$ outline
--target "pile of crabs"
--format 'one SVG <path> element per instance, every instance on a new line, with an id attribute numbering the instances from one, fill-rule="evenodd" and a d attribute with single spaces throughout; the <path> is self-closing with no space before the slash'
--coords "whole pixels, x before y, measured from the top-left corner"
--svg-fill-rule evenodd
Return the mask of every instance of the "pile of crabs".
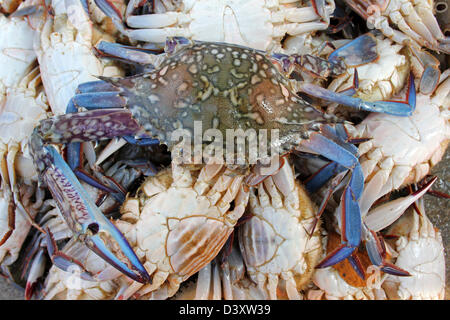
<path id="1" fill-rule="evenodd" d="M 445 258 L 441 234 L 428 219 L 422 200 L 437 178 L 430 175 L 431 168 L 442 159 L 450 138 L 450 69 L 445 70 L 450 41 L 434 16 L 448 9 L 425 0 L 325 0 L 93 0 L 0 0 L 0 269 L 3 276 L 25 288 L 26 299 L 445 299 Z M 269 132 L 271 148 L 276 146 L 277 153 L 251 160 L 234 152 L 226 161 L 212 142 L 211 132 L 225 136 L 229 130 Z M 178 156 L 190 146 L 173 140 L 173 132 L 194 133 L 200 124 L 203 139 L 194 146 L 204 155 L 192 162 Z"/>

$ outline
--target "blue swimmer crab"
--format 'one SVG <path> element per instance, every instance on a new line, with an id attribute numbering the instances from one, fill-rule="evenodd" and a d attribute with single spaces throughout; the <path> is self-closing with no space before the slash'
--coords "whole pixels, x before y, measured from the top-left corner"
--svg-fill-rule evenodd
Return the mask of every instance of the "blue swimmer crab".
<path id="1" fill-rule="evenodd" d="M 362 110 L 388 113 L 401 116 L 409 116 L 415 107 L 415 94 L 414 81 L 409 81 L 408 102 L 381 101 L 368 102 L 342 94 L 334 93 L 315 85 L 287 78 L 300 65 L 305 67 L 303 56 L 269 55 L 262 51 L 232 44 L 197 41 L 176 37 L 167 40 L 164 54 L 158 56 L 154 65 L 149 65 L 149 54 L 143 50 L 104 43 L 103 48 L 109 55 L 145 65 L 145 72 L 125 78 L 102 78 L 98 81 L 81 84 L 76 95 L 70 101 L 67 109 L 69 113 L 42 120 L 30 137 L 30 145 L 35 162 L 68 224 L 77 236 L 94 252 L 131 278 L 142 283 L 151 282 L 149 274 L 122 234 L 101 212 L 89 198 L 69 166 L 51 144 L 72 144 L 87 141 L 123 137 L 129 142 L 139 144 L 165 143 L 172 152 L 176 144 L 169 136 L 179 128 L 193 134 L 195 121 L 201 123 L 202 135 L 209 129 L 217 129 L 224 137 L 228 129 L 264 130 L 271 135 L 273 130 L 278 130 L 279 136 L 270 144 L 277 146 L 281 156 L 295 149 L 300 152 L 318 154 L 338 163 L 348 169 L 345 180 L 346 186 L 342 197 L 344 229 L 341 246 L 318 265 L 325 268 L 347 258 L 354 260 L 352 255 L 360 244 L 362 224 L 358 202 L 363 189 L 363 173 L 359 164 L 355 147 L 341 138 L 343 127 L 335 116 L 325 114 L 296 93 L 300 91 L 318 98 L 340 103 Z M 329 61 L 316 59 L 317 64 L 311 66 L 321 74 L 327 69 L 332 74 L 337 74 L 342 66 L 340 57 L 345 56 L 353 58 L 359 54 L 361 60 L 368 59 L 372 47 L 367 38 L 361 37 L 330 55 Z M 255 185 L 268 176 L 260 173 L 258 165 L 251 166 L 246 159 L 244 166 L 227 165 L 235 175 L 247 177 L 239 180 L 244 184 Z M 215 256 L 211 253 L 203 266 L 210 262 Z M 76 112 L 79 106 L 89 111 Z"/>

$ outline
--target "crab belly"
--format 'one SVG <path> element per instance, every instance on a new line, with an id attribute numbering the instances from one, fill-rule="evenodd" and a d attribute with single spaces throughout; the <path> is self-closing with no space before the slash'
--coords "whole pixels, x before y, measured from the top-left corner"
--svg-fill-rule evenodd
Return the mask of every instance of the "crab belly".
<path id="1" fill-rule="evenodd" d="M 7 87 L 11 87 L 17 84 L 23 77 L 36 58 L 33 48 L 33 42 L 34 30 L 28 25 L 27 21 L 14 18 L 9 19 L 1 15 L 0 18 L 0 26 L 2 30 L 0 34 L 0 65 L 2 66 L 0 69 L 0 83 Z"/>
<path id="2" fill-rule="evenodd" d="M 394 176 L 393 187 L 397 188 L 407 183 L 416 182 L 428 173 L 429 167 L 439 161 L 442 155 L 448 140 L 448 125 L 437 106 L 430 103 L 427 96 L 420 96 L 417 100 L 417 108 L 412 116 L 408 118 L 402 118 L 387 116 L 374 116 L 370 115 L 360 126 L 365 126 L 369 137 L 373 138 L 373 150 L 379 149 L 382 153 L 377 157 L 377 152 L 369 153 L 361 162 L 366 179 L 372 171 L 377 163 L 388 159 L 392 166 L 396 168 L 392 171 L 398 175 Z M 385 143 L 387 138 L 390 143 Z"/>
<path id="3" fill-rule="evenodd" d="M 273 33 L 273 26 L 270 20 L 271 12 L 260 3 L 264 1 L 230 1 L 225 5 L 217 3 L 223 1 L 208 1 L 197 1 L 191 9 L 190 14 L 193 18 L 189 26 L 190 31 L 195 39 L 200 39 L 206 41 L 214 41 L 231 43 L 243 45 L 262 50 L 266 50 L 271 41 L 271 36 Z M 217 20 L 218 16 L 222 18 L 219 24 Z"/>
<path id="4" fill-rule="evenodd" d="M 399 289 L 399 295 L 401 299 L 434 299 L 439 297 L 443 298 L 444 294 L 445 272 L 445 261 L 443 251 L 442 242 L 431 238 L 429 239 L 421 239 L 418 241 L 413 241 L 406 246 L 397 258 L 396 265 L 410 272 L 413 276 L 399 279 L 400 284 Z"/>
<path id="5" fill-rule="evenodd" d="M 233 228 L 220 219 L 220 213 L 217 207 L 211 206 L 209 200 L 203 196 L 198 196 L 194 190 L 186 188 L 170 188 L 164 193 L 155 196 L 144 206 L 140 221 L 137 225 L 137 244 L 146 254 L 146 260 L 152 263 L 161 271 L 177 275 L 183 281 L 209 263 L 218 253 L 231 233 Z"/>
<path id="6" fill-rule="evenodd" d="M 86 82 L 98 80 L 97 76 L 106 76 L 115 77 L 124 75 L 121 70 L 113 65 L 104 62 L 95 55 L 91 44 L 92 38 L 91 22 L 83 15 L 75 15 L 79 21 L 77 26 L 72 26 L 70 19 L 70 14 L 76 12 L 71 10 L 84 10 L 80 7 L 73 7 L 66 15 L 64 6 L 59 6 L 55 9 L 57 15 L 54 20 L 47 20 L 41 33 L 36 36 L 35 45 L 35 51 L 37 54 L 43 83 L 47 97 L 53 113 L 57 115 L 65 113 L 67 105 L 79 85 Z"/>
<path id="7" fill-rule="evenodd" d="M 305 271 L 303 253 L 306 246 L 307 235 L 302 225 L 298 223 L 297 218 L 289 214 L 286 209 L 277 210 L 271 207 L 255 210 L 255 216 L 247 223 L 241 229 L 244 250 L 249 273 L 256 277 L 258 272 L 264 274 L 275 273 L 279 274 L 292 270 L 301 273 Z"/>
<path id="8" fill-rule="evenodd" d="M 313 219 L 306 219 L 300 216 L 306 213 L 308 217 L 312 217 L 312 209 L 302 208 L 306 211 L 300 214 L 300 210 L 290 210 L 286 208 L 277 208 L 270 206 L 262 206 L 254 207 L 250 206 L 250 211 L 254 216 L 239 229 L 239 238 L 242 254 L 246 263 L 248 273 L 251 279 L 267 292 L 271 299 L 287 298 L 284 293 L 285 290 L 289 299 L 299 298 L 298 291 L 309 281 L 316 259 L 320 254 L 320 238 L 315 233 L 310 239 L 306 230 L 311 230 Z"/>
<path id="9" fill-rule="evenodd" d="M 314 284 L 322 290 L 325 294 L 324 298 L 328 300 L 338 300 L 342 299 L 349 300 L 376 300 L 372 290 L 363 288 L 354 287 L 348 284 L 345 280 L 341 278 L 338 272 L 332 267 L 327 267 L 329 268 L 317 269 L 313 276 L 313 280 Z"/>

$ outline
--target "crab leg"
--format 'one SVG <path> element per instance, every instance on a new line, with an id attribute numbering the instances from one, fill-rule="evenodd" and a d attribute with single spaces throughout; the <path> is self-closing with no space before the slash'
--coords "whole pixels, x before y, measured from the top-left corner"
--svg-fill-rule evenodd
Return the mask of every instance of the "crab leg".
<path id="1" fill-rule="evenodd" d="M 330 178 L 343 171 L 347 169 L 341 166 L 335 162 L 329 162 L 326 164 L 311 176 L 305 181 L 305 188 L 309 191 L 307 192 L 313 193 L 319 190 L 323 186 L 330 180 Z"/>
<path id="2" fill-rule="evenodd" d="M 285 69 L 292 64 L 292 59 L 294 62 L 294 66 L 297 66 L 314 75 L 321 77 L 327 77 L 331 75 L 337 76 L 345 72 L 346 67 L 354 67 L 366 64 L 377 60 L 379 56 L 376 50 L 377 43 L 375 37 L 370 33 L 360 36 L 335 50 L 329 55 L 327 60 L 310 55 L 293 55 L 289 56 L 277 54 L 273 55 L 273 58 L 277 61 L 282 64 Z"/>
<path id="3" fill-rule="evenodd" d="M 368 102 L 358 98 L 350 97 L 344 94 L 334 92 L 313 84 L 307 83 L 299 83 L 297 86 L 297 90 L 318 98 L 338 103 L 360 110 L 372 112 L 377 112 L 389 114 L 397 116 L 410 116 L 413 112 L 415 108 L 416 93 L 412 73 L 410 76 L 407 93 L 407 98 L 406 102 L 396 101 L 384 101 Z"/>
<path id="4" fill-rule="evenodd" d="M 66 110 L 66 114 L 78 112 L 77 106 L 84 107 L 89 110 L 123 107 L 125 102 L 119 95 L 119 91 L 112 85 L 104 81 L 92 81 L 80 85 L 77 90 L 78 94 L 70 100 Z M 68 164 L 75 173 L 78 178 L 91 185 L 99 189 L 113 194 L 123 192 L 107 179 L 107 177 L 103 177 L 108 186 L 86 172 L 81 167 L 81 142 L 74 142 L 67 145 Z M 132 136 L 124 136 L 125 141 L 141 146 L 154 145 L 160 142 L 156 139 L 147 138 L 137 139 Z M 124 197 L 114 196 L 119 201 Z"/>
<path id="5" fill-rule="evenodd" d="M 186 36 L 181 28 L 173 27 L 173 25 L 182 24 L 189 21 L 189 16 L 182 12 L 171 12 L 144 14 L 133 16 L 132 11 L 137 7 L 142 6 L 142 1 L 135 0 L 128 2 L 124 18 L 110 0 L 95 0 L 96 5 L 103 11 L 103 13 L 110 17 L 120 32 L 135 40 L 156 43 L 164 43 L 167 37 L 172 36 Z M 274 34 L 283 35 L 287 33 L 293 36 L 319 30 L 325 30 L 328 26 L 330 19 L 330 15 L 334 11 L 335 6 L 333 1 L 319 0 L 311 0 L 312 7 L 298 8 L 292 7 L 285 9 L 284 14 L 288 23 L 284 26 L 278 27 L 274 27 Z M 194 5 L 194 1 L 183 4 L 185 10 L 190 10 Z M 298 2 L 298 0 L 288 0 L 279 2 L 285 4 Z M 273 17 L 274 22 L 281 22 L 279 17 Z"/>
<path id="6" fill-rule="evenodd" d="M 346 170 L 346 168 L 338 163 L 331 161 L 326 164 L 305 181 L 305 186 L 307 190 L 311 193 L 313 193 L 320 189 L 328 181 L 334 176 Z M 356 146 L 349 142 L 349 137 L 343 125 L 336 125 L 335 130 L 331 127 L 327 127 L 323 130 L 323 134 L 334 141 L 338 143 L 341 147 L 346 148 L 350 152 L 356 157 L 358 154 L 358 150 Z"/>
<path id="7" fill-rule="evenodd" d="M 312 193 L 316 192 L 319 189 L 328 181 L 334 176 L 346 170 L 346 168 L 338 163 L 331 161 L 325 165 L 316 172 L 305 182 L 305 186 L 308 191 Z M 356 157 L 358 153 L 358 149 L 352 144 L 347 142 L 349 138 L 344 126 L 340 125 L 336 125 L 335 130 L 331 127 L 327 126 L 323 129 L 322 134 L 337 143 L 343 148 L 350 152 Z M 338 187 L 337 183 L 334 187 Z"/>
<path id="8" fill-rule="evenodd" d="M 119 109 L 106 109 L 90 111 L 76 114 L 67 114 L 43 121 L 34 131 L 30 141 L 31 150 L 36 163 L 54 198 L 62 215 L 73 232 L 92 250 L 110 264 L 134 280 L 145 283 L 149 281 L 149 276 L 127 241 L 117 228 L 109 221 L 92 201 L 67 164 L 53 147 L 43 145 L 47 142 L 60 143 L 95 140 L 139 132 L 140 127 L 131 117 L 129 112 Z M 115 256 L 108 246 L 113 242 L 113 247 L 120 249 L 121 253 Z"/>
<path id="9" fill-rule="evenodd" d="M 409 207 L 424 195 L 431 187 L 438 177 L 435 177 L 429 181 L 419 190 L 408 196 L 400 198 L 380 206 L 369 212 L 367 216 L 363 217 L 364 222 L 362 230 L 365 242 L 365 246 L 372 264 L 380 267 L 380 269 L 386 273 L 398 276 L 409 276 L 410 274 L 406 271 L 392 264 L 385 261 L 386 252 L 385 251 L 383 239 L 375 233 L 375 232 L 387 227 L 397 220 L 404 212 Z"/>
<path id="10" fill-rule="evenodd" d="M 126 103 L 125 99 L 120 96 L 118 92 L 110 92 L 93 92 L 83 93 L 76 95 L 73 99 L 74 103 L 89 110 L 97 110 L 113 108 L 124 107 Z M 141 146 L 148 146 L 152 145 L 159 144 L 159 140 L 148 137 L 140 136 L 138 140 L 132 135 L 124 135 L 121 137 L 130 143 Z M 98 85 L 94 83 L 94 87 L 97 87 Z"/>
<path id="11" fill-rule="evenodd" d="M 416 76 L 420 78 L 419 87 L 419 91 L 423 94 L 431 94 L 437 87 L 441 74 L 439 68 L 440 63 L 434 56 L 429 53 L 425 51 L 418 50 L 413 47 L 410 47 L 411 55 L 411 59 L 412 69 Z"/>
<path id="12" fill-rule="evenodd" d="M 432 2 L 424 1 L 419 1 L 412 4 L 408 1 L 383 1 L 361 0 L 344 0 L 348 5 L 362 17 L 379 29 L 387 36 L 400 43 L 407 44 L 410 42 L 407 37 L 408 36 L 419 44 L 433 50 L 438 50 L 449 53 L 448 39 L 442 32 L 436 19 L 433 14 Z M 393 29 L 388 25 L 390 19 L 405 35 L 398 31 Z"/>
<path id="13" fill-rule="evenodd" d="M 97 179 L 88 174 L 82 167 L 82 162 L 81 149 L 82 147 L 80 142 L 73 142 L 66 145 L 67 151 L 67 158 L 68 164 L 78 178 L 95 187 L 101 190 L 111 193 L 118 192 L 106 186 Z M 66 110 L 66 114 L 78 112 L 78 110 L 74 104 L 72 99 L 68 105 Z"/>
<path id="14" fill-rule="evenodd" d="M 105 80 L 82 83 L 78 88 L 78 94 L 73 101 L 78 105 L 90 110 L 97 109 L 107 108 L 108 99 L 104 93 L 111 92 L 119 92 L 118 89 Z M 141 49 L 103 41 L 98 44 L 97 49 L 103 55 L 129 63 L 143 65 L 145 69 L 152 69 L 153 57 L 154 55 L 151 50 Z M 160 143 L 157 139 L 149 138 L 144 138 L 136 139 L 131 135 L 121 137 L 121 139 L 114 139 L 101 153 L 96 163 L 98 165 L 113 153 L 120 149 L 126 142 L 141 146 L 148 146 Z M 117 100 L 111 103 L 110 107 L 123 107 L 124 100 Z M 111 94 L 113 96 L 118 98 L 118 96 Z"/>
<path id="15" fill-rule="evenodd" d="M 327 15 L 326 6 L 326 1 L 324 0 L 312 0 L 311 2 L 315 11 L 315 13 L 319 16 L 328 24 L 330 19 L 328 13 Z"/>
<path id="16" fill-rule="evenodd" d="M 366 249 L 370 259 L 373 264 L 380 267 L 381 270 L 386 273 L 397 276 L 410 276 L 410 273 L 390 263 L 385 260 L 386 253 L 384 243 L 381 237 L 378 236 L 374 231 L 370 230 L 363 224 L 363 232 L 365 235 L 366 245 Z"/>
<path id="17" fill-rule="evenodd" d="M 362 193 L 364 179 L 361 167 L 356 156 L 345 148 L 341 146 L 337 136 L 335 141 L 320 134 L 316 133 L 310 136 L 310 139 L 302 142 L 299 148 L 314 153 L 321 154 L 331 160 L 336 162 L 350 170 L 350 178 L 341 199 L 342 203 L 342 242 L 341 246 L 327 256 L 316 268 L 322 268 L 333 265 L 345 259 L 350 257 L 360 244 L 361 238 L 361 218 L 358 201 Z M 327 131 L 324 127 L 325 134 L 329 135 L 331 131 Z M 361 270 L 355 269 L 359 272 Z"/>
<path id="18" fill-rule="evenodd" d="M 104 41 L 102 41 L 97 45 L 96 50 L 103 56 L 109 57 L 123 61 L 127 63 L 133 63 L 147 66 L 151 66 L 154 61 L 154 57 L 157 52 L 153 50 L 147 50 L 139 48 L 127 46 L 115 43 Z"/>

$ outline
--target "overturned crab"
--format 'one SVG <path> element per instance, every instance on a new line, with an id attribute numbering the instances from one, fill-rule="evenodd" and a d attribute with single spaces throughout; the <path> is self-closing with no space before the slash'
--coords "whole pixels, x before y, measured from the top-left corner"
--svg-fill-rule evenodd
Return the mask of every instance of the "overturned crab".
<path id="1" fill-rule="evenodd" d="M 97 76 L 121 76 L 122 72 L 119 68 L 97 58 L 93 50 L 95 29 L 79 1 L 71 0 L 53 0 L 54 15 L 45 17 L 39 26 L 39 30 L 36 34 L 34 42 L 34 49 L 37 55 L 43 83 L 52 110 L 55 115 L 65 113 L 67 105 L 79 84 L 95 80 Z M 102 40 L 110 39 L 102 34 Z"/>
<path id="2" fill-rule="evenodd" d="M 376 200 L 388 193 L 412 183 L 417 183 L 428 174 L 433 166 L 440 161 L 446 150 L 449 142 L 449 118 L 448 111 L 450 107 L 448 97 L 450 90 L 450 70 L 446 70 L 440 80 L 441 82 L 435 92 L 431 95 L 417 94 L 416 109 L 411 117 L 395 120 L 389 117 L 375 117 L 371 114 L 360 124 L 356 126 L 356 130 L 352 135 L 359 137 L 367 137 L 372 139 L 363 143 L 359 147 L 359 152 L 366 183 L 365 190 L 361 199 L 361 209 L 364 215 Z M 378 220 L 379 214 L 368 214 L 367 219 L 374 221 Z M 381 223 L 377 228 L 383 228 L 387 224 Z M 392 215 L 391 219 L 395 220 L 400 215 Z"/>
<path id="3" fill-rule="evenodd" d="M 267 179 L 256 188 L 251 189 L 248 210 L 251 218 L 240 226 L 238 230 L 240 248 L 247 268 L 247 272 L 252 282 L 256 283 L 263 294 L 271 299 L 286 297 L 290 299 L 300 299 L 299 291 L 304 288 L 310 279 L 321 253 L 320 234 L 318 228 L 313 235 L 308 234 L 314 222 L 315 208 L 301 185 L 295 180 L 293 168 L 286 160 L 278 173 Z"/>
<path id="4" fill-rule="evenodd" d="M 320 1 L 312 0 L 305 5 L 301 1 L 283 0 L 272 1 L 258 0 L 244 1 L 216 0 L 178 1 L 175 5 L 165 1 L 155 3 L 154 11 L 149 14 L 134 15 L 132 11 L 143 4 L 135 0 L 129 2 L 123 18 L 119 12 L 109 1 L 97 0 L 95 2 L 106 15 L 110 16 L 118 29 L 132 40 L 136 40 L 159 44 L 164 43 L 167 37 L 183 37 L 195 40 L 233 43 L 263 50 L 281 51 L 281 41 L 285 35 L 295 36 L 320 30 L 324 30 L 328 27 L 330 16 L 335 9 L 334 1 Z"/>
<path id="5" fill-rule="evenodd" d="M 19 84 L 7 90 L 6 98 L 2 104 L 0 101 L 0 168 L 2 205 L 4 209 L 0 211 L 0 253 L 0 264 L 2 264 L 4 256 L 9 250 L 11 256 L 7 265 L 17 259 L 17 254 L 30 228 L 30 218 L 34 216 L 42 203 L 44 196 L 43 190 L 37 187 L 37 172 L 28 149 L 28 140 L 34 128 L 39 122 L 39 120 L 47 118 L 48 108 L 45 95 L 42 89 L 39 71 L 37 67 L 27 74 Z M 34 197 L 35 203 L 29 200 Z M 12 236 L 11 242 L 7 240 Z"/>
<path id="6" fill-rule="evenodd" d="M 367 20 L 368 24 L 380 30 L 388 37 L 399 43 L 408 44 L 421 47 L 426 47 L 432 50 L 449 53 L 449 39 L 443 34 L 437 21 L 433 13 L 433 1 L 419 0 L 415 1 L 405 0 L 389 0 L 383 1 L 361 0 L 346 0 L 347 4 L 362 17 Z"/>
<path id="7" fill-rule="evenodd" d="M 392 299 L 396 300 L 421 299 L 444 299 L 445 277 L 445 260 L 441 234 L 432 224 L 424 212 L 423 198 L 417 201 L 417 207 L 411 206 L 400 219 L 384 231 L 386 235 L 385 249 L 395 265 L 408 271 L 410 276 L 404 277 L 395 277 L 385 274 L 381 274 L 375 267 L 371 269 L 372 274 L 363 281 L 352 271 L 350 267 L 342 264 L 337 268 L 333 267 L 317 270 L 313 277 L 314 284 L 318 287 L 308 291 L 308 299 L 334 299 L 381 300 Z M 328 245 L 339 237 L 335 233 L 328 233 Z M 364 265 L 369 267 L 370 262 L 367 256 L 361 256 Z"/>
<path id="8" fill-rule="evenodd" d="M 389 299 L 415 300 L 420 299 L 430 300 L 431 299 L 444 299 L 445 293 L 445 258 L 441 232 L 435 228 L 427 216 L 424 207 L 423 199 L 420 199 L 416 208 L 411 207 L 407 212 L 386 231 L 387 234 L 393 236 L 389 242 L 392 246 L 395 256 L 395 264 L 400 267 L 410 272 L 411 277 L 402 278 L 387 276 L 382 285 L 382 287 Z"/>
<path id="9" fill-rule="evenodd" d="M 400 44 L 407 45 L 410 49 L 411 59 L 417 68 L 421 68 L 427 81 L 420 81 L 424 88 L 419 91 L 430 94 L 439 80 L 439 63 L 436 58 L 421 48 L 425 47 L 436 52 L 443 52 L 448 54 L 450 51 L 450 39 L 444 35 L 434 15 L 434 10 L 433 1 L 419 0 L 414 1 L 406 0 L 385 0 L 381 1 L 363 0 L 344 0 L 348 5 L 363 18 L 367 20 L 368 27 L 378 29 L 387 37 Z M 429 84 L 429 78 L 434 80 Z"/>

